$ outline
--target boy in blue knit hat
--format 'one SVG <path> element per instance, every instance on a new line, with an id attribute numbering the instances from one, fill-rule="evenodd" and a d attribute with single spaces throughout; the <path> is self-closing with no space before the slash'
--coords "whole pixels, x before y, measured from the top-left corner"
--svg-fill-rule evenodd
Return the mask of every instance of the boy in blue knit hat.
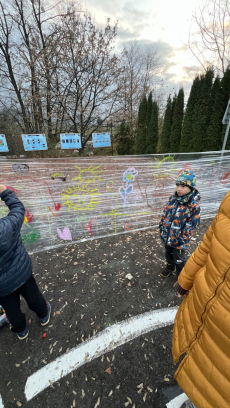
<path id="1" fill-rule="evenodd" d="M 165 255 L 167 264 L 164 270 L 159 274 L 164 278 L 168 278 L 171 274 L 176 272 L 177 277 L 178 277 L 186 262 L 185 251 L 193 234 L 193 232 L 200 224 L 200 208 L 199 206 L 200 194 L 195 187 L 196 185 L 196 178 L 194 173 L 191 169 L 186 169 L 180 173 L 176 181 L 176 191 L 174 195 L 169 197 L 169 201 L 165 207 L 159 226 L 161 238 L 165 245 Z"/>

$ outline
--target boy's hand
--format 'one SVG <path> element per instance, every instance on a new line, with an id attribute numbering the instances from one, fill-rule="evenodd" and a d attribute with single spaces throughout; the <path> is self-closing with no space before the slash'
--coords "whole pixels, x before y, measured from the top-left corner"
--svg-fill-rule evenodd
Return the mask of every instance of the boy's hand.
<path id="1" fill-rule="evenodd" d="M 6 190 L 6 186 L 4 185 L 0 185 L 0 194 L 4 191 Z"/>

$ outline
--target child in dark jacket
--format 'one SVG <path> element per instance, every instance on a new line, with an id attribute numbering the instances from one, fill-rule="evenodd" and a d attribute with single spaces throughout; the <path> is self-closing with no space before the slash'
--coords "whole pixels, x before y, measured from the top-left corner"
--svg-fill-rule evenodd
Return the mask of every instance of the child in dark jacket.
<path id="1" fill-rule="evenodd" d="M 196 178 L 194 172 L 191 170 L 187 169 L 180 173 L 180 174 L 176 181 L 176 191 L 174 195 L 169 198 L 169 201 L 165 207 L 159 226 L 161 238 L 165 245 L 165 255 L 167 264 L 165 269 L 159 274 L 164 278 L 169 277 L 171 274 L 176 272 L 177 277 L 178 277 L 186 262 L 185 251 L 193 234 L 193 232 L 200 224 L 200 209 L 199 204 L 200 196 L 199 192 L 195 189 L 196 183 Z"/>
<path id="2" fill-rule="evenodd" d="M 20 305 L 20 294 L 24 297 L 30 309 L 36 313 L 42 326 L 44 326 L 49 323 L 51 310 L 51 306 L 44 298 L 39 290 L 36 282 L 32 274 L 32 265 L 31 260 L 23 244 L 20 232 L 24 219 L 25 209 L 23 205 L 12 190 L 8 189 L 3 185 L 0 185 L 0 198 L 8 207 L 10 211 L 8 215 L 0 219 L 0 303 L 4 309 L 11 326 L 11 330 L 16 333 L 19 339 L 25 339 L 28 335 L 28 329 L 26 323 L 25 315 L 21 312 Z"/>

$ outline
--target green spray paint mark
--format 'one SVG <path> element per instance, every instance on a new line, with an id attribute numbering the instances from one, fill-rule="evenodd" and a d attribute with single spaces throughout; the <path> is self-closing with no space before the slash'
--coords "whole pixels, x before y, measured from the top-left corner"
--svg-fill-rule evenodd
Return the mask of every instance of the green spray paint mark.
<path id="1" fill-rule="evenodd" d="M 40 239 L 40 232 L 38 230 L 32 229 L 31 231 L 27 233 L 22 235 L 22 240 L 24 244 L 32 244 L 38 240 Z"/>

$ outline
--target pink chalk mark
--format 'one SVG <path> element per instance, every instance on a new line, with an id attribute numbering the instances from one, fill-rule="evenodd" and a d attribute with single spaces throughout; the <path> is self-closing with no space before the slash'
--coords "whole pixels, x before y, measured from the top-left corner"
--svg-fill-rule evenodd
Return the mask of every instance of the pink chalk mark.
<path id="1" fill-rule="evenodd" d="M 57 230 L 58 234 L 61 239 L 66 240 L 72 241 L 72 236 L 70 231 L 68 227 L 65 227 L 62 232 L 58 227 Z"/>

